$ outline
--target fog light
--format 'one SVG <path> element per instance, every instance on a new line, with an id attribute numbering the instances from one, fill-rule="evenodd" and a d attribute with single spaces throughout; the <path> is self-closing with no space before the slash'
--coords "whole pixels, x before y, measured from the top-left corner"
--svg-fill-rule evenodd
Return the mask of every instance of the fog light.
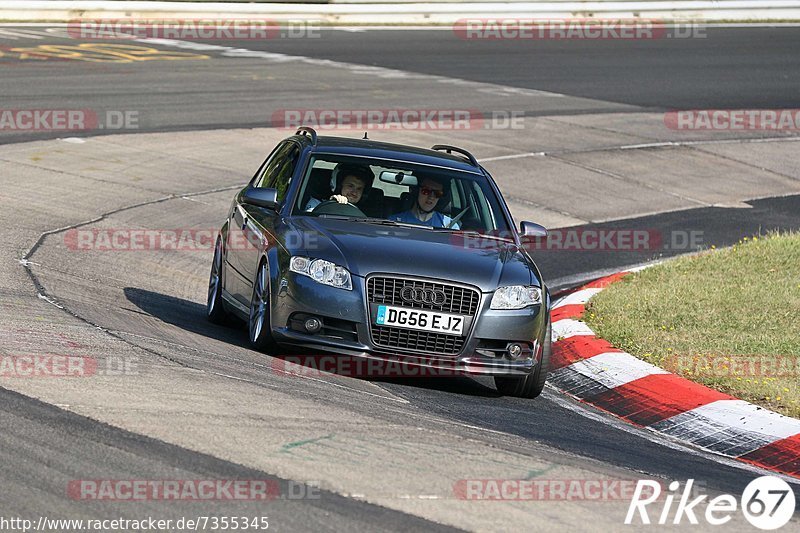
<path id="1" fill-rule="evenodd" d="M 307 332 L 314 334 L 320 331 L 322 324 L 318 318 L 314 317 L 309 317 L 311 318 L 306 319 L 304 323 L 304 327 Z"/>
<path id="2" fill-rule="evenodd" d="M 523 350 L 523 346 L 517 343 L 513 343 L 509 345 L 507 349 L 510 356 L 510 357 L 515 358 L 519 357 L 522 354 Z"/>

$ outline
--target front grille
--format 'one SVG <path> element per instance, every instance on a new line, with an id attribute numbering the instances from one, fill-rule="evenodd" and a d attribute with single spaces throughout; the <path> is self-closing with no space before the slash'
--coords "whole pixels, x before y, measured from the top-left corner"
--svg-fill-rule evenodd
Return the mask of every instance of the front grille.
<path id="1" fill-rule="evenodd" d="M 434 282 L 426 281 L 384 277 L 373 277 L 368 280 L 367 289 L 368 301 L 371 303 L 425 309 L 448 313 L 474 316 L 477 310 L 480 299 L 480 293 L 474 289 Z M 400 292 L 406 285 L 410 285 L 417 289 L 434 289 L 443 291 L 448 298 L 443 305 L 439 305 L 411 302 L 405 302 L 400 296 Z"/>
<path id="2" fill-rule="evenodd" d="M 468 324 L 476 314 L 480 301 L 480 293 L 474 289 L 429 281 L 387 277 L 371 277 L 367 283 L 367 296 L 369 304 L 401 306 L 469 316 Z M 462 350 L 468 331 L 465 323 L 464 336 L 414 330 L 390 326 L 375 325 L 371 319 L 370 328 L 373 342 L 376 346 L 441 355 L 456 355 Z M 431 289 L 442 290 L 448 298 L 440 305 L 404 301 L 400 296 L 400 291 L 407 285 L 420 289 Z"/>
<path id="3" fill-rule="evenodd" d="M 447 354 L 452 355 L 460 352 L 464 344 L 466 337 L 413 330 L 388 326 L 372 325 L 373 342 L 380 346 L 426 352 L 432 354 Z"/>

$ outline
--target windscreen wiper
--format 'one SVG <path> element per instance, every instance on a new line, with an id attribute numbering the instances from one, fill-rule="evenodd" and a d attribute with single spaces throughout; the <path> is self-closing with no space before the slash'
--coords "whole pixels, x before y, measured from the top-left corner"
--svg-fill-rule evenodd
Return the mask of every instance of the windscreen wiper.
<path id="1" fill-rule="evenodd" d="M 433 229 L 432 227 L 418 224 L 408 223 L 386 219 L 376 218 L 354 218 L 349 220 L 355 221 L 381 225 L 387 225 L 420 229 Z"/>
<path id="2" fill-rule="evenodd" d="M 435 227 L 433 231 L 448 232 L 456 232 L 464 234 L 472 235 L 476 235 L 482 238 L 485 238 L 493 240 L 497 240 L 514 244 L 513 238 L 499 236 L 488 233 L 484 233 L 474 230 L 464 230 L 452 228 L 442 227 Z"/>
<path id="3" fill-rule="evenodd" d="M 319 214 L 317 215 L 312 215 L 321 218 L 328 218 L 336 220 L 353 220 L 353 218 L 345 215 L 327 214 Z"/>

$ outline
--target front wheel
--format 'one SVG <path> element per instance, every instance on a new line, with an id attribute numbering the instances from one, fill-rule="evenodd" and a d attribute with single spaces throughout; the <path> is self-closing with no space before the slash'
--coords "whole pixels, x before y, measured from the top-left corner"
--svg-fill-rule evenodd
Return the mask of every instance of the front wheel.
<path id="1" fill-rule="evenodd" d="M 497 390 L 504 396 L 512 396 L 532 399 L 538 397 L 544 388 L 549 371 L 552 347 L 552 329 L 549 319 L 547 325 L 547 330 L 543 344 L 541 361 L 536 370 L 531 374 L 522 378 L 500 376 L 496 376 L 494 379 Z"/>
<path id="2" fill-rule="evenodd" d="M 262 261 L 258 268 L 253 287 L 248 324 L 249 338 L 251 346 L 257 350 L 272 351 L 277 347 L 271 334 L 270 306 L 269 287 L 269 275 L 266 261 Z"/>
<path id="3" fill-rule="evenodd" d="M 225 309 L 222 299 L 222 239 L 218 237 L 216 243 L 209 281 L 207 300 L 207 317 L 209 321 L 215 324 L 226 324 L 230 318 L 228 313 Z"/>

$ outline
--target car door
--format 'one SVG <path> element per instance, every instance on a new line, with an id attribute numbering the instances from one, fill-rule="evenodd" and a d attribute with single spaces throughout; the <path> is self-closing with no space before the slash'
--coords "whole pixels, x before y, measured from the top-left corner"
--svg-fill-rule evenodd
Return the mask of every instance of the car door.
<path id="1" fill-rule="evenodd" d="M 246 205 L 241 202 L 242 192 L 236 198 L 231 211 L 225 258 L 226 264 L 225 289 L 231 295 L 244 304 L 249 304 L 250 298 L 251 285 L 246 273 L 245 260 L 248 255 L 245 249 L 248 245 L 248 240 L 245 232 L 247 215 Z M 270 173 L 278 163 L 281 151 L 286 148 L 286 141 L 276 146 L 259 168 L 248 186 L 256 186 L 264 181 L 264 176 Z"/>
<path id="2" fill-rule="evenodd" d="M 273 246 L 276 241 L 276 226 L 279 222 L 280 218 L 279 214 L 280 208 L 273 210 L 246 204 L 241 204 L 241 225 L 245 247 L 238 251 L 241 269 L 247 285 L 242 289 L 248 305 L 252 294 L 252 288 L 262 251 L 266 247 Z M 253 183 L 255 187 L 273 188 L 278 190 L 277 201 L 282 205 L 286 198 L 292 178 L 300 156 L 300 147 L 292 141 L 287 141 L 276 153 L 273 160 L 265 168 L 263 174 Z"/>

